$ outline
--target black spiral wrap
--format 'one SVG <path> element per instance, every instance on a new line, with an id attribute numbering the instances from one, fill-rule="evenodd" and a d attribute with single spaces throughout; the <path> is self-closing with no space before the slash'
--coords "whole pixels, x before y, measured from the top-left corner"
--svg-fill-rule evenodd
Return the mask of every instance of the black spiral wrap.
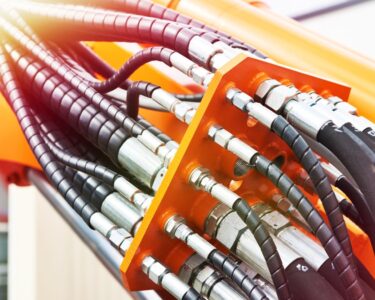
<path id="1" fill-rule="evenodd" d="M 355 134 L 344 126 L 340 129 L 331 123 L 329 123 L 319 131 L 317 139 L 321 143 L 336 155 L 355 179 L 364 197 L 360 197 L 359 194 L 342 181 L 339 186 L 352 196 L 352 200 L 360 214 L 365 225 L 365 227 L 369 229 L 369 237 L 374 246 L 374 242 L 373 238 L 375 235 L 375 221 L 373 216 L 375 212 L 375 187 L 374 183 L 375 173 L 375 153 Z"/>
<path id="2" fill-rule="evenodd" d="M 348 295 L 352 299 L 362 299 L 364 296 L 355 271 L 356 267 L 354 261 L 351 245 L 346 226 L 336 198 L 328 179 L 319 161 L 306 142 L 296 130 L 296 129 L 287 122 L 282 116 L 278 116 L 271 125 L 271 129 L 285 141 L 296 155 L 304 169 L 307 171 L 322 202 L 334 233 L 344 252 L 341 259 L 346 264 L 335 267 L 341 278 L 345 278 L 344 280 Z M 338 248 L 336 253 L 340 253 Z M 335 255 L 335 252 L 330 255 Z"/>
<path id="3" fill-rule="evenodd" d="M 252 163 L 258 171 L 272 181 L 275 185 L 296 208 L 301 214 L 311 228 L 314 234 L 320 241 L 327 254 L 336 268 L 348 264 L 345 254 L 331 230 L 326 224 L 321 216 L 311 203 L 289 177 L 284 173 L 271 161 L 261 155 L 257 155 L 253 160 Z M 342 275 L 340 279 L 345 280 L 347 275 Z"/>
<path id="4" fill-rule="evenodd" d="M 241 270 L 238 264 L 228 256 L 216 249 L 209 254 L 208 260 L 214 267 L 222 272 L 239 287 L 242 291 L 249 299 L 256 300 L 264 300 L 268 299 L 261 289 L 256 285 L 253 281 L 245 272 Z"/>
<path id="5" fill-rule="evenodd" d="M 64 198 L 84 220 L 89 226 L 91 216 L 98 210 L 82 196 L 78 193 L 71 182 L 66 178 L 63 166 L 55 158 L 44 141 L 41 135 L 38 123 L 33 116 L 33 112 L 26 99 L 21 87 L 19 85 L 14 70 L 7 61 L 6 55 L 3 46 L 0 44 L 0 70 L 4 87 L 4 91 L 9 103 L 14 111 L 27 140 L 35 156 L 49 179 L 55 187 Z"/>
<path id="6" fill-rule="evenodd" d="M 41 64 L 33 60 L 24 52 L 20 52 L 14 49 L 10 49 L 10 54 L 12 58 L 17 65 L 19 72 L 18 74 L 24 78 L 24 82 L 34 94 L 36 98 L 42 100 L 44 104 L 57 114 L 63 120 L 107 155 L 115 164 L 118 163 L 118 153 L 121 146 L 129 136 L 126 132 L 94 107 L 89 102 L 86 98 L 81 96 L 76 90 L 68 85 L 63 79 Z"/>
<path id="7" fill-rule="evenodd" d="M 255 239 L 259 245 L 268 267 L 270 273 L 278 296 L 280 300 L 287 299 L 292 299 L 292 297 L 289 290 L 288 283 L 283 265 L 275 244 L 267 230 L 266 230 L 257 214 L 252 210 L 245 199 L 239 198 L 234 204 L 232 208 L 239 216 L 242 219 L 253 234 Z"/>

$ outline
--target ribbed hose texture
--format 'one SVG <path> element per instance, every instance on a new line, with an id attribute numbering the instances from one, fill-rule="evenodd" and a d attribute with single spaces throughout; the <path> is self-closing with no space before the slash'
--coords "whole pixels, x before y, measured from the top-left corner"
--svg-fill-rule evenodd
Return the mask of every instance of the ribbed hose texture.
<path id="1" fill-rule="evenodd" d="M 229 257 L 218 250 L 214 250 L 209 255 L 208 259 L 216 269 L 220 270 L 223 273 L 240 288 L 243 293 L 250 299 L 255 300 L 264 300 L 268 299 L 261 289 L 260 289 L 246 273 L 241 270 L 238 264 Z"/>
<path id="2" fill-rule="evenodd" d="M 110 158 L 115 163 L 117 163 L 119 149 L 129 136 L 126 132 L 92 106 L 88 100 L 80 95 L 75 89 L 69 86 L 60 76 L 56 75 L 46 67 L 32 59 L 26 53 L 12 49 L 9 53 L 17 65 L 19 71 L 19 75 L 25 80 L 24 84 L 30 88 L 34 93 L 37 99 L 39 99 L 69 125 L 96 146 Z"/>
<path id="3" fill-rule="evenodd" d="M 349 262 L 343 250 L 331 230 L 326 224 L 321 216 L 311 203 L 289 177 L 284 173 L 271 161 L 261 155 L 257 155 L 252 163 L 253 163 L 258 171 L 272 181 L 277 188 L 283 193 L 285 197 L 291 201 L 291 202 L 301 214 L 311 228 L 315 236 L 318 238 L 338 273 L 338 274 L 343 282 L 352 282 L 353 279 L 358 280 L 350 267 Z M 351 291 L 348 290 L 348 296 Z"/>
<path id="4" fill-rule="evenodd" d="M 274 242 L 268 232 L 263 225 L 261 221 L 255 212 L 251 208 L 245 200 L 240 197 L 233 206 L 233 209 L 245 223 L 250 230 L 253 234 L 261 250 L 267 264 L 270 273 L 278 296 L 280 300 L 288 299 L 292 299 L 288 286 L 288 284 L 284 268 L 283 267 L 282 262 Z"/>
<path id="5" fill-rule="evenodd" d="M 278 116 L 271 125 L 271 129 L 285 141 L 297 157 L 299 161 L 310 177 L 319 196 L 323 204 L 325 211 L 334 233 L 349 261 L 348 265 L 337 266 L 336 269 L 341 277 L 341 273 L 348 273 L 348 281 L 345 282 L 345 287 L 352 300 L 353 299 L 360 299 L 364 296 L 357 279 L 355 271 L 356 268 L 347 229 L 341 212 L 338 203 L 328 179 L 319 161 L 306 142 L 297 131 L 294 127 L 289 124 L 282 116 Z M 342 259 L 343 263 L 346 260 Z"/>
<path id="6" fill-rule="evenodd" d="M 355 134 L 343 126 L 340 130 L 331 123 L 321 129 L 318 135 L 318 141 L 332 151 L 348 170 L 355 179 L 364 197 L 365 202 L 360 198 L 353 198 L 353 201 L 358 200 L 355 204 L 362 217 L 362 219 L 365 223 L 367 228 L 375 230 L 373 213 L 375 213 L 375 188 L 373 180 L 375 177 L 375 153 Z M 368 236 L 372 239 L 374 233 L 370 232 Z M 348 186 L 340 186 L 344 188 L 348 191 Z"/>
<path id="7" fill-rule="evenodd" d="M 82 172 L 76 171 L 65 165 L 65 171 L 68 177 L 73 183 L 76 189 L 82 194 L 100 211 L 101 206 L 106 197 L 114 191 L 106 185 L 102 183 L 98 180 Z M 38 122 L 41 128 L 43 128 L 43 133 L 50 142 L 45 143 L 49 146 L 53 143 L 59 148 L 64 150 L 64 152 L 71 153 L 76 155 L 85 157 L 89 153 L 89 158 L 95 161 L 96 159 L 95 155 L 88 152 L 90 150 L 78 149 L 64 133 L 61 129 L 52 122 L 50 122 L 46 116 L 42 116 L 39 112 L 38 117 Z"/>
<path id="8" fill-rule="evenodd" d="M 91 87 L 95 88 L 98 91 L 103 93 L 108 92 L 116 88 L 121 86 L 129 77 L 133 73 L 139 68 L 143 65 L 149 62 L 154 61 L 160 61 L 168 65 L 168 66 L 172 66 L 170 59 L 171 55 L 176 52 L 167 48 L 161 47 L 151 47 L 142 50 L 138 52 L 129 59 L 128 59 L 124 65 L 109 78 L 101 82 L 90 83 Z"/>
<path id="9" fill-rule="evenodd" d="M 84 7 L 78 7 L 40 3 L 14 3 L 13 5 L 23 17 L 30 18 L 34 20 L 48 22 L 51 26 L 62 25 L 68 30 L 74 29 L 79 30 L 80 34 L 87 33 L 89 37 L 95 31 L 96 40 L 103 36 L 107 37 L 111 40 L 134 42 L 145 42 L 160 45 L 174 50 L 190 58 L 189 51 L 189 44 L 192 38 L 200 35 L 185 27 L 185 25 L 148 17 L 134 15 L 114 12 L 99 9 Z"/>
<path id="10" fill-rule="evenodd" d="M 191 26 L 192 29 L 199 29 L 208 35 L 201 36 L 204 38 L 209 38 L 208 34 L 212 34 L 217 39 L 234 48 L 239 48 L 250 52 L 262 59 L 268 58 L 267 56 L 256 49 L 234 38 L 229 35 L 208 26 L 207 25 L 189 17 L 183 15 L 176 11 L 158 4 L 150 1 L 138 0 L 80 0 L 79 4 L 85 5 L 100 6 L 106 8 L 112 9 L 134 14 L 147 16 L 160 19 L 168 20 L 174 22 Z M 77 1 L 73 2 L 77 4 Z"/>
<path id="11" fill-rule="evenodd" d="M 141 133 L 144 129 L 136 123 L 137 122 L 125 114 L 114 104 L 92 88 L 75 73 L 69 69 L 66 65 L 61 63 L 53 56 L 46 51 L 16 28 L 9 23 L 0 18 L 0 26 L 14 39 L 24 47 L 30 51 L 34 56 L 39 58 L 42 62 L 48 66 L 68 82 L 71 86 L 75 88 L 87 98 L 92 103 L 99 109 L 109 117 L 116 121 L 120 125 L 127 130 L 128 133 L 136 136 Z"/>
<path id="12" fill-rule="evenodd" d="M 64 164 L 74 169 L 88 174 L 109 185 L 109 186 L 113 186 L 116 179 L 120 175 L 104 166 L 77 156 L 70 154 L 56 146 L 50 141 L 48 141 L 47 144 L 56 158 L 60 160 Z"/>
<path id="13" fill-rule="evenodd" d="M 64 198 L 84 220 L 89 226 L 91 216 L 98 210 L 77 192 L 70 181 L 66 178 L 63 166 L 56 161 L 56 159 L 50 151 L 47 145 L 43 141 L 37 121 L 34 119 L 31 108 L 27 102 L 24 94 L 17 80 L 14 70 L 7 61 L 4 49 L 0 44 L 0 72 L 6 95 L 8 101 L 15 113 L 19 123 L 32 150 L 35 156 L 42 167 L 45 173 L 55 187 Z"/>

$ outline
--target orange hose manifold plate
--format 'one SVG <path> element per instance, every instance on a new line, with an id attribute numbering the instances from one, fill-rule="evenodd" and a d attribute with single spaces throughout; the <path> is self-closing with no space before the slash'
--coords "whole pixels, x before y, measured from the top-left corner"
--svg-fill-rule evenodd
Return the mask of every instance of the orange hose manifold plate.
<path id="1" fill-rule="evenodd" d="M 177 274 L 183 263 L 193 252 L 182 243 L 169 237 L 163 230 L 164 223 L 171 215 L 178 214 L 187 219 L 189 223 L 197 232 L 204 234 L 204 225 L 206 217 L 218 202 L 202 191 L 196 191 L 188 182 L 189 174 L 196 166 L 202 166 L 210 170 L 213 176 L 220 182 L 229 186 L 233 180 L 239 182 L 237 192 L 247 199 L 252 202 L 262 200 L 267 201 L 277 191 L 268 180 L 252 171 L 242 177 L 236 177 L 233 171 L 237 160 L 234 155 L 221 148 L 208 138 L 208 130 L 211 125 L 217 124 L 225 128 L 248 143 L 270 159 L 281 155 L 285 158 L 284 169 L 291 178 L 295 178 L 296 174 L 300 168 L 289 148 L 274 134 L 255 120 L 249 122 L 246 114 L 242 112 L 226 101 L 225 95 L 229 87 L 237 87 L 253 96 L 260 77 L 268 76 L 280 80 L 288 79 L 299 88 L 306 85 L 310 86 L 319 93 L 328 93 L 338 95 L 344 99 L 348 97 L 350 91 L 348 87 L 322 79 L 276 64 L 240 55 L 234 59 L 216 73 L 192 122 L 186 131 L 176 155 L 147 213 L 139 230 L 135 236 L 132 244 L 125 256 L 121 268 L 125 286 L 131 290 L 158 289 L 141 270 L 141 263 L 146 256 L 151 255 L 163 262 Z M 317 198 L 311 197 L 312 202 L 317 203 Z"/>

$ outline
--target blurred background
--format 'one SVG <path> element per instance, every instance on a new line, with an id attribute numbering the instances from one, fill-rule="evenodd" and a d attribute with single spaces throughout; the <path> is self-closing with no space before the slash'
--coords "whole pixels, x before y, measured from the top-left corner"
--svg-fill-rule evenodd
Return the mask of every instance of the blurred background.
<path id="1" fill-rule="evenodd" d="M 4 184 L 4 178 L 0 178 L 0 300 L 47 300 L 51 299 L 58 300 L 69 299 L 73 300 L 118 299 L 128 299 L 125 292 L 75 235 L 60 217 L 33 187 L 21 188 L 11 185 L 7 191 Z M 302 23 L 306 28 L 326 37 L 344 46 L 375 60 L 375 38 L 369 33 L 371 28 L 375 28 L 375 1 L 348 0 L 264 0 L 268 5 L 278 12 L 296 19 Z M 13 254 L 8 258 L 7 253 Z"/>

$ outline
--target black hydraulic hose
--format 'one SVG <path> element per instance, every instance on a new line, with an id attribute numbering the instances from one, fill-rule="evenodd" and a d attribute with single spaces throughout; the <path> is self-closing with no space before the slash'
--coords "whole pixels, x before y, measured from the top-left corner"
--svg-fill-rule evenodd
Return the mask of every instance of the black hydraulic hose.
<path id="1" fill-rule="evenodd" d="M 301 164 L 308 174 L 322 202 L 329 221 L 334 233 L 351 265 L 354 277 L 355 277 L 355 267 L 352 250 L 349 237 L 345 223 L 336 198 L 329 181 L 319 161 L 312 151 L 310 147 L 294 127 L 289 124 L 282 116 L 278 116 L 272 123 L 271 128 L 275 133 L 283 139 L 295 154 Z M 360 288 L 357 281 L 352 278 L 346 287 L 350 288 L 352 281 L 356 287 L 352 290 L 360 290 Z M 339 269 L 337 271 L 340 273 L 345 270 Z"/>
<path id="2" fill-rule="evenodd" d="M 269 233 L 263 225 L 261 220 L 248 204 L 245 199 L 240 198 L 233 204 L 232 208 L 245 223 L 253 234 L 255 239 L 259 245 L 265 259 L 274 284 L 278 296 L 280 300 L 288 299 L 292 299 L 285 271 L 280 257 L 275 244 Z"/>
<path id="3" fill-rule="evenodd" d="M 341 190 L 353 203 L 356 210 L 357 214 L 359 214 L 360 219 L 360 224 L 355 223 L 368 234 L 374 248 L 375 244 L 373 243 L 375 240 L 375 228 L 372 226 L 368 226 L 368 224 L 372 224 L 375 221 L 369 209 L 362 209 L 361 214 L 360 215 L 357 208 L 358 206 L 366 208 L 368 207 L 365 199 L 361 191 L 357 188 L 344 176 L 340 176 L 336 181 L 335 186 Z M 363 220 L 366 219 L 366 221 Z"/>
<path id="4" fill-rule="evenodd" d="M 141 95 L 150 98 L 155 90 L 159 89 L 160 87 L 151 83 L 146 82 L 142 81 L 138 81 L 131 83 L 131 84 L 128 89 L 127 93 L 127 97 L 126 101 L 127 105 L 127 113 L 131 118 L 136 119 L 138 118 L 139 104 L 139 96 Z"/>
<path id="5" fill-rule="evenodd" d="M 90 48 L 82 43 L 78 42 L 74 43 L 69 43 L 70 48 L 74 50 L 81 58 L 87 61 L 91 66 L 94 70 L 94 71 L 100 75 L 105 78 L 108 78 L 112 76 L 117 71 L 114 69 L 108 64 L 104 61 Z M 127 88 L 127 85 L 124 87 Z"/>
<path id="6" fill-rule="evenodd" d="M 50 66 L 53 71 L 54 71 L 68 82 L 73 87 L 82 94 L 101 111 L 117 122 L 119 124 L 130 134 L 136 136 L 142 133 L 144 129 L 134 120 L 118 109 L 119 108 L 101 94 L 92 88 L 75 73 L 69 69 L 66 65 L 61 63 L 53 56 L 16 28 L 4 20 L 0 18 L 0 24 L 2 29 L 9 35 L 24 47 L 30 51 L 34 56 L 39 58 L 46 65 Z"/>
<path id="7" fill-rule="evenodd" d="M 373 246 L 375 245 L 375 240 L 371 240 L 374 236 L 372 230 L 375 230 L 375 223 L 373 215 L 375 212 L 375 188 L 373 181 L 375 177 L 375 154 L 360 138 L 344 127 L 339 129 L 331 123 L 327 123 L 318 133 L 317 140 L 325 146 L 337 156 L 355 179 L 364 197 L 365 202 L 353 189 L 349 190 L 351 185 L 341 183 L 340 186 L 353 196 L 354 196 L 353 201 L 362 218 L 366 228 L 371 231 L 368 234 Z"/>
<path id="8" fill-rule="evenodd" d="M 84 197 L 77 193 L 71 182 L 67 179 L 62 165 L 58 163 L 46 144 L 45 144 L 40 132 L 39 127 L 31 112 L 32 110 L 26 99 L 22 89 L 19 84 L 12 66 L 8 62 L 3 46 L 0 44 L 0 72 L 4 88 L 5 95 L 10 105 L 14 111 L 27 140 L 35 156 L 42 167 L 45 173 L 55 187 L 66 200 L 84 220 L 90 227 L 90 218 L 97 211 L 95 207 L 87 201 Z"/>
<path id="9" fill-rule="evenodd" d="M 352 270 L 346 266 L 350 266 L 347 258 L 343 250 L 331 230 L 315 208 L 291 179 L 277 167 L 274 163 L 263 156 L 258 154 L 251 160 L 251 165 L 254 165 L 257 171 L 258 171 L 272 181 L 275 185 L 296 208 L 307 222 L 315 236 L 319 239 L 328 256 L 338 272 L 340 279 L 344 282 L 353 277 Z M 340 268 L 347 270 L 347 271 L 339 273 Z"/>
<path id="10" fill-rule="evenodd" d="M 117 71 L 110 77 L 103 81 L 99 82 L 91 82 L 90 85 L 98 91 L 104 93 L 108 92 L 116 88 L 121 86 L 133 73 L 143 65 L 149 62 L 154 61 L 160 61 L 166 64 L 171 67 L 172 65 L 171 60 L 171 55 L 176 52 L 164 47 L 153 47 L 149 48 L 146 48 L 138 52 L 126 61 L 126 63 Z"/>
<path id="11" fill-rule="evenodd" d="M 67 152 L 63 150 L 58 147 L 52 142 L 47 140 L 46 142 L 48 146 L 56 157 L 58 159 L 64 164 L 74 169 L 88 174 L 89 175 L 94 177 L 108 185 L 113 187 L 115 180 L 121 176 L 121 175 L 106 167 L 97 163 L 85 159 L 74 155 Z"/>
<path id="12" fill-rule="evenodd" d="M 360 228 L 365 232 L 367 233 L 367 230 L 359 213 L 353 204 L 348 201 L 347 199 L 343 199 L 339 204 L 340 209 L 344 215 L 348 218 Z"/>
<path id="13" fill-rule="evenodd" d="M 39 63 L 35 62 L 24 52 L 20 52 L 14 49 L 10 48 L 9 53 L 18 66 L 20 76 L 24 79 L 24 83 L 33 91 L 39 100 L 41 100 L 74 129 L 96 146 L 112 160 L 116 165 L 118 162 L 118 155 L 121 145 L 126 141 L 129 136 L 125 131 L 93 107 L 89 105 L 89 101 L 78 93 L 72 88 L 60 77 Z"/>
<path id="14" fill-rule="evenodd" d="M 260 289 L 246 273 L 240 269 L 239 265 L 232 259 L 220 251 L 216 249 L 211 252 L 208 258 L 209 262 L 217 269 L 223 273 L 238 286 L 241 290 L 249 299 L 256 300 L 264 300 L 268 299 L 261 289 Z"/>
<path id="15" fill-rule="evenodd" d="M 371 128 L 367 128 L 363 131 L 360 131 L 353 127 L 354 126 L 350 123 L 348 123 L 343 125 L 347 130 L 351 132 L 364 142 L 374 153 L 375 151 L 375 131 Z"/>

